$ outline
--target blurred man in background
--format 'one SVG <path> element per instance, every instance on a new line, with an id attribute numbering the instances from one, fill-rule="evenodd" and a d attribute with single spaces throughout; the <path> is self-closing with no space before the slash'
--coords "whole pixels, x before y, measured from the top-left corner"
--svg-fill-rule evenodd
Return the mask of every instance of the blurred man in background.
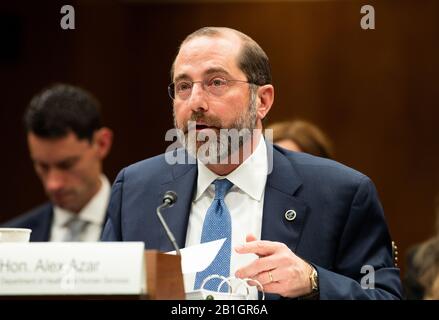
<path id="1" fill-rule="evenodd" d="M 50 201 L 4 224 L 3 226 L 27 228 L 32 229 L 30 241 L 96 241 L 100 238 L 110 195 L 110 184 L 108 180 L 102 173 L 102 161 L 108 154 L 111 148 L 113 135 L 111 130 L 101 125 L 100 104 L 91 94 L 80 88 L 64 84 L 57 84 L 42 91 L 32 99 L 25 113 L 24 118 L 30 155 L 36 172 L 41 181 Z"/>

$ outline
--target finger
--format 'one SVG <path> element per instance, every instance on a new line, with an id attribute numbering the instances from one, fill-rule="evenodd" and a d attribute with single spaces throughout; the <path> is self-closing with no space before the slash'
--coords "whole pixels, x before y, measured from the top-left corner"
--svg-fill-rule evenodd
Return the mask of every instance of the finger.
<path id="1" fill-rule="evenodd" d="M 279 258 L 275 255 L 265 257 L 263 258 L 257 259 L 251 263 L 243 267 L 238 269 L 235 273 L 235 277 L 243 279 L 244 278 L 252 278 L 261 273 L 271 270 L 275 268 L 279 265 Z"/>
<path id="2" fill-rule="evenodd" d="M 255 241 L 258 239 L 252 234 L 248 234 L 246 237 L 246 242 L 250 242 Z"/>
<path id="3" fill-rule="evenodd" d="M 259 282 L 263 286 L 265 286 L 271 283 L 276 282 L 274 274 L 274 270 L 272 270 L 268 271 L 262 272 L 251 278 Z"/>
<path id="4" fill-rule="evenodd" d="M 265 273 L 262 273 L 256 277 L 251 278 L 247 278 L 245 279 L 246 283 L 250 286 L 255 286 L 260 288 L 262 285 L 262 287 L 272 282 L 268 272 L 263 272 Z M 265 282 L 264 280 L 265 278 Z"/>
<path id="5" fill-rule="evenodd" d="M 282 258 L 276 255 L 269 256 L 257 259 L 251 263 L 239 269 L 235 272 L 235 276 L 242 279 L 245 278 L 252 278 L 261 273 L 274 269 L 279 266 Z"/>
<path id="6" fill-rule="evenodd" d="M 257 282 L 253 280 L 247 280 L 246 283 L 250 286 L 259 286 L 263 285 L 262 283 L 260 284 Z"/>
<path id="7" fill-rule="evenodd" d="M 257 254 L 259 256 L 265 256 L 273 254 L 276 250 L 278 250 L 283 247 L 282 246 L 283 244 L 276 242 L 261 240 L 257 240 L 249 242 L 248 242 L 243 245 L 238 245 L 240 246 L 235 247 L 235 251 L 240 254 L 251 253 Z"/>
<path id="8" fill-rule="evenodd" d="M 269 293 L 280 294 L 284 292 L 284 285 L 278 282 L 271 282 L 273 283 L 268 283 L 270 284 L 263 285 L 263 288 L 265 293 Z M 258 290 L 260 290 L 259 287 Z"/>
<path id="9" fill-rule="evenodd" d="M 266 285 L 275 282 L 280 283 L 278 282 L 282 282 L 287 279 L 287 274 L 288 276 L 287 270 L 284 268 L 275 268 L 277 269 L 272 269 L 261 273 L 251 278 L 259 281 L 262 285 Z"/>
<path id="10" fill-rule="evenodd" d="M 260 291 L 262 291 L 262 288 L 265 293 L 275 293 L 279 294 L 282 292 L 284 292 L 284 285 L 278 282 L 274 282 L 263 284 L 261 282 L 262 287 L 254 281 L 247 281 L 248 285 L 253 286 L 254 286 Z"/>

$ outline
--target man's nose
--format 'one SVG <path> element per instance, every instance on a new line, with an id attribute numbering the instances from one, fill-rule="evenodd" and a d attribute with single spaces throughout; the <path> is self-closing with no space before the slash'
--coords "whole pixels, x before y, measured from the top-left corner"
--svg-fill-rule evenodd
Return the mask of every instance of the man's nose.
<path id="1" fill-rule="evenodd" d="M 50 192 L 54 192 L 58 191 L 63 188 L 64 184 L 64 173 L 57 169 L 51 169 L 48 173 L 47 177 L 46 178 L 46 189 Z"/>
<path id="2" fill-rule="evenodd" d="M 207 97 L 207 93 L 204 89 L 202 83 L 198 82 L 194 83 L 193 84 L 191 94 L 188 100 L 188 103 L 193 112 L 207 111 L 208 110 Z"/>

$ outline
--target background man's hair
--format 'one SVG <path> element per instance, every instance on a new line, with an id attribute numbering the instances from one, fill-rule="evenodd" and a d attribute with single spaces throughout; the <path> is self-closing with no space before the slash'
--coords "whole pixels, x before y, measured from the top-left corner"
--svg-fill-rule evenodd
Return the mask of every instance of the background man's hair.
<path id="1" fill-rule="evenodd" d="M 101 123 L 100 104 L 93 95 L 81 88 L 65 84 L 55 84 L 43 90 L 33 97 L 24 115 L 24 121 L 26 130 L 42 138 L 58 138 L 66 136 L 70 132 L 74 132 L 79 139 L 85 139 L 92 140 L 94 132 L 102 127 Z"/>
<path id="2" fill-rule="evenodd" d="M 245 74 L 249 82 L 258 85 L 271 84 L 272 80 L 271 74 L 271 70 L 268 57 L 261 47 L 251 38 L 242 32 L 230 28 L 218 27 L 205 27 L 200 29 L 199 29 L 187 36 L 180 46 L 181 47 L 185 43 L 194 38 L 203 36 L 212 37 L 220 36 L 228 32 L 231 32 L 235 34 L 241 39 L 242 43 L 241 51 L 237 62 L 239 67 Z M 174 67 L 174 63 L 171 69 L 171 80 L 173 79 Z"/>

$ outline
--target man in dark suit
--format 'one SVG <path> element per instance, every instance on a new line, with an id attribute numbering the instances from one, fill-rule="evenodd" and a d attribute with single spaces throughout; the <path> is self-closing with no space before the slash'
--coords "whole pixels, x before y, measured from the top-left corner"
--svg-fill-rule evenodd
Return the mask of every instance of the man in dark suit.
<path id="1" fill-rule="evenodd" d="M 30 241 L 98 241 L 101 235 L 109 199 L 111 187 L 108 180 L 102 173 L 102 161 L 106 156 L 111 148 L 112 138 L 111 130 L 102 126 L 99 103 L 91 94 L 80 88 L 69 85 L 59 84 L 50 87 L 37 94 L 31 101 L 25 113 L 24 117 L 30 154 L 35 170 L 41 181 L 50 201 L 4 224 L 3 226 L 28 228 L 32 229 Z"/>
<path id="2" fill-rule="evenodd" d="M 261 135 L 262 123 L 274 102 L 274 90 L 267 56 L 257 43 L 247 36 L 233 29 L 208 27 L 198 30 L 184 40 L 174 62 L 171 72 L 173 82 L 169 87 L 169 94 L 173 100 L 176 135 L 184 147 L 132 165 L 120 171 L 113 186 L 108 216 L 102 239 L 106 241 L 145 241 L 145 247 L 168 251 L 173 249 L 155 213 L 155 208 L 162 203 L 163 194 L 170 189 L 178 194 L 178 202 L 165 212 L 170 229 L 174 232 L 179 246 L 186 247 L 218 239 L 226 239 L 210 266 L 185 283 L 186 287 L 197 289 L 207 275 L 216 274 L 257 280 L 272 298 L 371 299 L 397 299 L 401 297 L 399 270 L 392 265 L 391 240 L 375 188 L 369 178 L 358 172 L 333 161 L 275 147 Z M 241 263 L 245 253 L 255 253 L 259 258 L 249 263 Z"/>

